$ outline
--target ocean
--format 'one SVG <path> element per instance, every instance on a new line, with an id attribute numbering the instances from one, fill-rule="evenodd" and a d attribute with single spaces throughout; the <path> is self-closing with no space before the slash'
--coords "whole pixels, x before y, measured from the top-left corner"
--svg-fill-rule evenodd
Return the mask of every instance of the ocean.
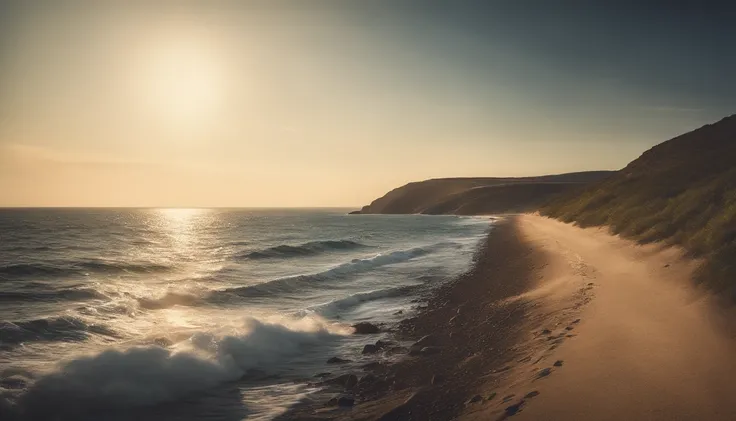
<path id="1" fill-rule="evenodd" d="M 411 314 L 430 290 L 468 270 L 479 242 L 492 227 L 492 219 L 479 217 L 404 215 L 348 215 L 344 209 L 0 209 L 0 419 L 109 420 L 242 420 L 271 419 L 314 390 L 315 373 L 340 371 L 326 359 L 337 356 L 360 364 L 362 346 L 381 336 L 352 334 L 351 324 L 362 321 L 385 324 L 386 329 Z"/>

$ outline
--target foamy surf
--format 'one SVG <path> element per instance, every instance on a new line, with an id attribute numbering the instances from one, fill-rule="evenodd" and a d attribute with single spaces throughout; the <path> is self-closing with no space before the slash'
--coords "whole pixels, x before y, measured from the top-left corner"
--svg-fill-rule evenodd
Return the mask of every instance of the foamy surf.
<path id="1" fill-rule="evenodd" d="M 171 348 L 154 346 L 107 350 L 95 355 L 86 356 L 62 363 L 57 369 L 35 380 L 29 379 L 29 388 L 13 409 L 17 415 L 32 418 L 60 417 L 64 419 L 104 411 L 135 408 L 179 399 L 198 391 L 210 389 L 222 383 L 246 379 L 250 371 L 256 369 L 261 372 L 277 371 L 287 359 L 303 353 L 312 348 L 353 332 L 349 326 L 332 323 L 313 316 L 296 319 L 276 317 L 264 321 L 253 318 L 245 319 L 237 334 L 223 335 L 212 332 L 197 332 L 186 341 Z"/>

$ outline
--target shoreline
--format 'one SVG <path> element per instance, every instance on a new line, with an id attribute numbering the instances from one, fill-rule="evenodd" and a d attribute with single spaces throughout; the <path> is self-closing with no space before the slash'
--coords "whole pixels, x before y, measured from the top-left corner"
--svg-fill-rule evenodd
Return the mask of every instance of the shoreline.
<path id="1" fill-rule="evenodd" d="M 402 359 L 388 363 L 379 352 L 374 363 L 364 365 L 362 369 L 320 383 L 325 389 L 310 396 L 276 419 L 281 420 L 355 420 L 450 419 L 464 412 L 469 401 L 502 399 L 493 394 L 503 380 L 504 367 L 519 356 L 517 346 L 526 334 L 530 302 L 513 298 L 528 291 L 536 282 L 538 268 L 544 267 L 544 257 L 541 251 L 528 246 L 522 239 L 515 216 L 506 216 L 498 220 L 478 248 L 472 266 L 467 272 L 435 289 L 419 313 L 400 322 L 390 335 L 392 346 L 384 350 L 385 354 L 404 353 Z M 350 409 L 328 404 L 330 397 L 349 396 L 355 403 Z M 338 384 L 352 374 L 358 381 L 346 388 Z"/>
<path id="2" fill-rule="evenodd" d="M 715 297 L 693 286 L 693 277 L 702 262 L 689 258 L 683 250 L 658 244 L 641 245 L 598 228 L 585 229 L 536 215 L 505 216 L 488 235 L 478 252 L 471 270 L 434 290 L 422 311 L 400 323 L 392 333 L 393 345 L 383 350 L 405 354 L 401 360 L 388 364 L 378 360 L 342 376 L 343 383 L 329 380 L 315 385 L 328 387 L 290 409 L 276 420 L 386 420 L 504 420 L 510 417 L 518 421 L 665 420 L 705 419 L 723 421 L 736 420 L 736 403 L 730 398 L 736 386 L 736 337 L 733 322 L 736 309 L 719 308 Z M 337 396 L 350 397 L 350 405 L 337 406 Z"/>

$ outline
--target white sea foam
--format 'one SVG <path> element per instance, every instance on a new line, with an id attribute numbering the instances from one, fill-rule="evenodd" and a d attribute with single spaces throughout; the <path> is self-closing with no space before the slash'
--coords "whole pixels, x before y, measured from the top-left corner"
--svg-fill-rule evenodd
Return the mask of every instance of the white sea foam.
<path id="1" fill-rule="evenodd" d="M 247 375 L 250 369 L 268 370 L 286 359 L 298 355 L 308 348 L 349 332 L 347 327 L 328 323 L 313 316 L 300 319 L 279 318 L 281 323 L 250 318 L 245 320 L 241 334 L 220 336 L 214 333 L 202 332 L 192 336 L 189 350 L 176 351 L 155 346 L 106 351 L 96 355 L 80 358 L 64 363 L 57 370 L 38 379 L 21 398 L 17 410 L 22 416 L 43 418 L 51 414 L 60 419 L 71 419 L 82 414 L 109 409 L 137 407 L 175 400 L 195 392 L 208 389 L 222 383 L 239 379 Z"/>

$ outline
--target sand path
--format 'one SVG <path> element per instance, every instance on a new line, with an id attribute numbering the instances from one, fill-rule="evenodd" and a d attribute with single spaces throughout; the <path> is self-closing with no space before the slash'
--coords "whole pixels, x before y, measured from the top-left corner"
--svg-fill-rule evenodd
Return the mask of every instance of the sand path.
<path id="1" fill-rule="evenodd" d="M 608 234 L 603 229 L 583 229 L 539 216 L 525 215 L 518 218 L 520 232 L 525 240 L 546 252 L 549 265 L 543 270 L 539 288 L 530 294 L 553 313 L 569 307 L 571 296 L 591 283 L 589 298 L 576 315 L 581 320 L 572 327 L 575 336 L 565 341 L 546 360 L 546 364 L 563 359 L 562 367 L 553 367 L 552 374 L 532 384 L 541 393 L 528 401 L 514 419 L 531 420 L 736 420 L 736 340 L 718 323 L 707 301 L 692 294 L 689 279 L 695 263 L 680 257 L 676 249 L 661 250 L 653 246 L 641 246 Z"/>

